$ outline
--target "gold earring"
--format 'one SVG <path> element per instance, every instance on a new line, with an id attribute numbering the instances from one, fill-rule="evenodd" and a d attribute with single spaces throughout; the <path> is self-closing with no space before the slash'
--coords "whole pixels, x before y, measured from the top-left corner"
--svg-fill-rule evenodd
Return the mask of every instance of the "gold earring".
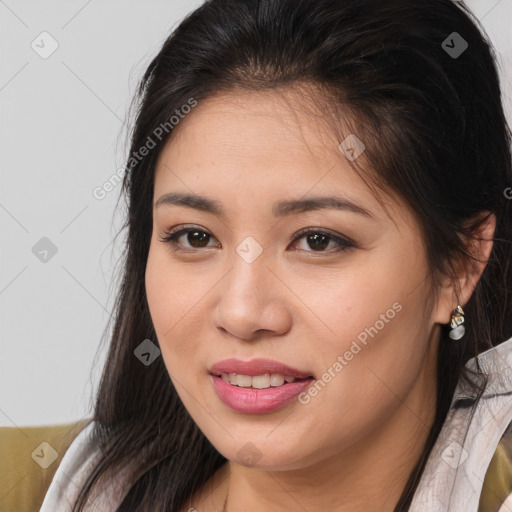
<path id="1" fill-rule="evenodd" d="M 449 337 L 454 340 L 459 340 L 465 333 L 465 326 L 463 325 L 464 321 L 464 312 L 461 306 L 457 304 L 457 308 L 452 312 L 450 325 L 451 329 L 449 332 Z"/>

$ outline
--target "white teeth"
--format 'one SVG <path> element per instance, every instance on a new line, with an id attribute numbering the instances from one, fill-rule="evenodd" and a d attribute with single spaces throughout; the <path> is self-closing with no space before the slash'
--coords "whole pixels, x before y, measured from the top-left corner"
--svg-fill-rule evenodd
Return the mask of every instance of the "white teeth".
<path id="1" fill-rule="evenodd" d="M 241 387 L 250 387 L 251 385 L 252 377 L 250 376 L 238 374 L 236 377 L 237 379 L 237 385 Z"/>
<path id="2" fill-rule="evenodd" d="M 281 374 L 268 374 L 268 373 L 261 375 L 251 376 L 233 373 L 225 374 L 227 373 L 221 373 L 221 378 L 225 381 L 237 386 L 246 388 L 251 387 L 258 389 L 265 389 L 271 387 L 282 386 L 286 381 L 287 383 L 294 382 L 297 378 L 290 376 L 285 376 Z"/>
<path id="3" fill-rule="evenodd" d="M 271 374 L 270 379 L 270 385 L 273 386 L 279 386 L 283 384 L 285 380 L 283 375 L 279 374 Z"/>
<path id="4" fill-rule="evenodd" d="M 259 389 L 263 389 L 271 387 L 270 386 L 270 374 L 264 374 L 266 375 L 254 376 L 252 378 L 252 387 Z"/>

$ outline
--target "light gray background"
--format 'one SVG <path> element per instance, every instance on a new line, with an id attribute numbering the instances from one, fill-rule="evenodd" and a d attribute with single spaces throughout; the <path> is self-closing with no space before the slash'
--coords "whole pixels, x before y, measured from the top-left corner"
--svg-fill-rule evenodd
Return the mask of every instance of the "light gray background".
<path id="1" fill-rule="evenodd" d="M 135 1 L 119 0 L 68 0 L 56 1 L 0 0 L 0 198 L 1 254 L 0 277 L 1 344 L 0 365 L 0 426 L 48 425 L 79 420 L 85 415 L 93 392 L 96 388 L 106 352 L 98 348 L 116 292 L 111 276 L 122 247 L 123 236 L 111 243 L 121 224 L 122 208 L 113 216 L 120 185 L 100 201 L 93 196 L 94 188 L 102 185 L 124 165 L 126 124 L 125 119 L 138 80 L 170 30 L 202 1 L 168 0 Z M 483 24 L 498 51 L 509 119 L 512 110 L 512 44 L 512 0 L 474 0 L 468 2 Z M 31 250 L 45 236 L 58 248 L 56 254 L 43 263 Z M 39 52 L 49 51 L 52 41 L 41 32 L 48 32 L 58 44 L 57 50 L 45 60 L 30 46 L 34 40 Z"/>

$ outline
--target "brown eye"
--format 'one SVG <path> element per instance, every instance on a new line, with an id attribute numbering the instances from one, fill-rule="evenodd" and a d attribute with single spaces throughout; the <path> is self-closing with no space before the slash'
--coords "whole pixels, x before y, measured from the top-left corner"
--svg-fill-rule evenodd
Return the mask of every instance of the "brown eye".
<path id="1" fill-rule="evenodd" d="M 191 250 L 204 248 L 209 246 L 207 244 L 210 238 L 214 237 L 205 231 L 195 228 L 185 228 L 167 233 L 160 241 L 171 244 L 178 250 L 183 247 L 185 251 L 191 249 Z"/>
<path id="2" fill-rule="evenodd" d="M 319 254 L 337 252 L 356 247 L 355 243 L 349 239 L 343 237 L 329 232 L 308 228 L 301 231 L 293 240 L 294 245 L 298 241 L 304 239 L 306 245 L 298 250 L 305 252 L 315 253 Z M 212 247 L 208 245 L 209 239 L 214 238 L 211 234 L 201 229 L 194 227 L 186 227 L 180 226 L 176 229 L 166 233 L 164 237 L 160 238 L 160 241 L 171 244 L 174 250 L 192 251 Z"/>
<path id="3" fill-rule="evenodd" d="M 329 232 L 314 230 L 309 228 L 299 233 L 297 237 L 294 239 L 294 243 L 304 238 L 306 246 L 312 250 L 305 248 L 298 249 L 307 252 L 325 253 L 332 252 L 336 252 L 355 247 L 355 243 L 340 236 L 335 235 Z M 339 247 L 333 251 L 325 250 L 329 248 L 330 244 L 334 244 L 334 247 Z"/>
<path id="4" fill-rule="evenodd" d="M 332 237 L 319 233 L 316 234 L 311 234 L 305 235 L 304 239 L 309 247 L 315 250 L 322 250 L 328 247 Z"/>
<path id="5" fill-rule="evenodd" d="M 191 231 L 189 230 L 184 234 L 188 243 L 195 248 L 205 247 L 205 243 L 211 238 L 210 235 L 204 232 L 195 230 Z"/>

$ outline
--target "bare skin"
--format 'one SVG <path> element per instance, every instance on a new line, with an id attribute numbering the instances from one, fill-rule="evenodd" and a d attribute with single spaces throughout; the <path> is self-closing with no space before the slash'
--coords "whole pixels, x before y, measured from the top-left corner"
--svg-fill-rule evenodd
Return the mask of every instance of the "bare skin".
<path id="1" fill-rule="evenodd" d="M 465 306 L 488 259 L 495 225 L 493 216 L 480 233 L 485 240 L 477 247 L 482 261 L 475 269 L 461 271 L 458 282 L 447 279 L 436 292 L 432 303 L 426 299 L 431 289 L 424 245 L 416 219 L 404 201 L 390 194 L 386 199 L 389 217 L 372 192 L 356 174 L 338 148 L 340 142 L 320 119 L 309 115 L 300 107 L 304 99 L 283 91 L 263 93 L 232 91 L 201 102 L 180 124 L 160 156 L 156 170 L 154 202 L 169 192 L 196 194 L 219 201 L 225 210 L 224 217 L 182 206 L 165 204 L 154 208 L 153 232 L 146 271 L 146 288 L 150 310 L 167 370 L 187 410 L 212 444 L 228 461 L 191 500 L 195 511 L 221 511 L 227 495 L 227 511 L 273 511 L 392 512 L 423 447 L 435 415 L 436 360 L 441 324 L 447 324 L 457 303 Z M 244 414 L 233 410 L 217 398 L 208 370 L 213 363 L 232 357 L 246 360 L 261 357 L 277 360 L 321 378 L 342 355 L 346 363 L 308 403 L 295 402 L 267 414 Z M 280 219 L 272 216 L 272 205 L 277 201 L 329 195 L 344 197 L 367 211 L 369 216 L 354 211 L 330 209 L 296 212 Z M 342 248 L 331 238 L 326 249 L 318 250 L 305 236 L 295 241 L 299 229 L 307 228 L 351 239 L 356 246 Z M 184 224 L 193 231 L 206 233 L 206 244 L 192 246 L 186 233 L 179 238 L 179 251 L 159 239 Z M 235 250 L 250 235 L 263 250 L 260 256 L 248 264 Z M 377 330 L 349 361 L 344 355 L 371 325 Z M 249 442 L 256 446 L 261 457 L 251 466 L 237 454 Z"/>

